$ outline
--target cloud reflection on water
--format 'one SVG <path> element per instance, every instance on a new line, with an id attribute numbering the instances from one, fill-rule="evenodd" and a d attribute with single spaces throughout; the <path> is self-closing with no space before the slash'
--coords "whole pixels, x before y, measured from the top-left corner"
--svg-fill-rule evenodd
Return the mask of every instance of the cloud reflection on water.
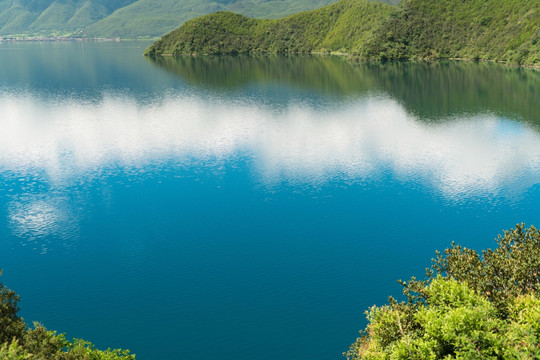
<path id="1" fill-rule="evenodd" d="M 66 100 L 53 103 L 30 96 L 0 95 L 0 172 L 23 174 L 27 172 L 44 171 L 51 182 L 60 183 L 86 176 L 98 177 L 105 166 L 138 167 L 163 161 L 190 164 L 199 164 L 214 159 L 226 161 L 241 153 L 253 155 L 253 167 L 263 182 L 323 183 L 337 177 L 352 181 L 376 177 L 387 170 L 404 181 L 425 182 L 450 198 L 496 192 L 505 187 L 516 186 L 515 179 L 525 174 L 517 192 L 534 185 L 540 174 L 540 135 L 526 125 L 489 114 L 465 116 L 431 124 L 419 121 L 394 100 L 374 97 L 356 100 L 330 109 L 302 103 L 279 109 L 249 101 L 227 102 L 222 100 L 192 97 L 170 97 L 151 105 L 141 105 L 130 99 L 110 96 L 99 102 L 87 103 L 77 100 Z"/>

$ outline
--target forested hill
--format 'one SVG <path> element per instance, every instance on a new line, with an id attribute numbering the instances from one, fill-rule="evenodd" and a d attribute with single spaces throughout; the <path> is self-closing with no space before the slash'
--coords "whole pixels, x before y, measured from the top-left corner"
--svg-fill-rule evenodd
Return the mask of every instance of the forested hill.
<path id="1" fill-rule="evenodd" d="M 343 51 L 348 52 L 355 48 L 361 48 L 372 35 L 373 30 L 378 28 L 393 10 L 393 6 L 384 3 L 366 0 L 341 0 L 336 3 L 319 9 L 300 13 L 279 20 L 265 20 L 255 19 L 228 12 L 220 12 L 191 20 L 178 29 L 165 36 L 147 50 L 146 55 L 216 54 L 226 54 L 260 52 L 280 53 L 284 52 Z"/>
<path id="2" fill-rule="evenodd" d="M 364 58 L 390 59 L 458 58 L 501 61 L 513 64 L 524 64 L 531 65 L 540 63 L 540 0 L 406 0 L 402 5 L 375 33 L 373 38 L 363 49 L 355 49 Z"/>
<path id="3" fill-rule="evenodd" d="M 231 13 L 222 12 L 194 19 L 161 39 L 146 51 L 146 55 L 226 54 L 260 52 L 264 53 L 305 52 L 344 52 L 362 59 L 449 59 L 456 58 L 500 61 L 512 64 L 531 65 L 540 65 L 540 0 L 405 0 L 396 7 L 367 0 L 341 0 L 336 3 L 316 10 L 301 13 L 277 20 L 258 20 Z"/>
<path id="4" fill-rule="evenodd" d="M 298 12 L 317 8 L 331 3 L 336 0 L 0 0 L 0 36 L 59 36 L 125 38 L 148 37 L 157 37 L 171 31 L 189 19 L 221 10 L 230 10 L 250 16 L 268 18 L 278 18 Z"/>

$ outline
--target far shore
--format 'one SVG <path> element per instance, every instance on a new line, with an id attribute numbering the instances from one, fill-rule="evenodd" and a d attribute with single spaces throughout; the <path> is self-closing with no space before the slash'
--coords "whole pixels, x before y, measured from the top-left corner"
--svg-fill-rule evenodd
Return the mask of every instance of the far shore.
<path id="1" fill-rule="evenodd" d="M 83 42 L 87 41 L 100 42 L 109 42 L 132 41 L 154 41 L 159 38 L 135 38 L 133 39 L 116 37 L 114 38 L 89 38 L 81 37 L 83 38 L 73 37 L 58 37 L 36 36 L 30 36 L 26 37 L 18 36 L 0 36 L 0 42 L 55 42 L 78 41 Z"/>
<path id="2" fill-rule="evenodd" d="M 214 54 L 210 55 L 206 54 L 185 54 L 175 55 L 167 53 L 156 55 L 149 55 L 145 54 L 145 56 L 164 57 L 176 57 L 189 56 L 193 57 L 202 56 L 219 56 L 256 55 L 315 55 L 326 56 L 330 55 L 335 56 L 341 56 L 349 58 L 350 61 L 358 63 L 363 62 L 393 62 L 391 61 L 404 62 L 412 61 L 421 62 L 426 62 L 453 61 L 473 62 L 490 63 L 494 63 L 511 67 L 532 69 L 536 70 L 540 70 L 540 64 L 528 65 L 522 65 L 487 59 L 459 58 L 424 59 L 402 59 L 374 60 L 359 58 L 345 52 L 333 51 L 329 52 L 319 51 L 310 51 L 312 52 L 300 53 L 291 52 L 283 53 L 268 53 L 260 52 L 232 54 Z"/>

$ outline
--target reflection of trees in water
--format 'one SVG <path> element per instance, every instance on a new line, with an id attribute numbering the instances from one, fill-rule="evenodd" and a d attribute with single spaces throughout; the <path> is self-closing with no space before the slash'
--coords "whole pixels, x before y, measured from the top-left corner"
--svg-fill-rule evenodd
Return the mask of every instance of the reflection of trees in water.
<path id="1" fill-rule="evenodd" d="M 492 112 L 533 123 L 540 124 L 540 104 L 537 100 L 540 96 L 540 73 L 534 70 L 518 68 L 512 68 L 497 64 L 465 62 L 428 62 L 412 63 L 397 62 L 380 65 L 375 75 L 377 86 L 402 102 L 405 107 L 420 117 L 436 119 L 461 113 L 469 113 Z"/>
<path id="2" fill-rule="evenodd" d="M 316 90 L 331 94 L 345 94 L 373 89 L 368 80 L 352 82 L 349 80 L 354 77 L 358 80 L 357 71 L 343 58 L 335 56 L 320 56 L 300 55 L 296 56 L 278 55 L 258 55 L 250 56 L 240 55 L 236 56 L 172 57 L 165 57 L 149 58 L 153 62 L 167 70 L 180 76 L 193 85 L 206 86 L 220 88 L 242 87 L 250 84 L 263 83 L 271 83 L 289 85 Z"/>
<path id="3" fill-rule="evenodd" d="M 351 64 L 344 58 L 333 56 L 294 56 L 264 55 L 262 56 L 227 56 L 181 57 L 177 58 L 163 57 L 150 60 L 164 69 L 180 76 L 192 85 L 216 88 L 239 88 L 256 83 L 272 83 L 314 90 L 327 95 L 364 94 L 370 92 L 384 92 L 396 99 L 411 112 L 424 119 L 435 120 L 465 113 L 495 112 L 501 115 L 533 123 L 540 124 L 540 72 L 531 69 L 513 68 L 496 64 L 465 62 L 400 62 Z"/>

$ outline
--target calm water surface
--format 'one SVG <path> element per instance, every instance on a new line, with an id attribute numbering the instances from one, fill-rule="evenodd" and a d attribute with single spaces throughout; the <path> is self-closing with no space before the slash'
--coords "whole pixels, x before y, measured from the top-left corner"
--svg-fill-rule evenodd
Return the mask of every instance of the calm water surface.
<path id="1" fill-rule="evenodd" d="M 519 222 L 540 225 L 540 74 L 536 71 L 473 63 L 404 63 L 349 65 L 344 59 L 331 57 L 219 57 L 148 60 L 141 55 L 147 43 L 0 43 L 0 267 L 4 269 L 2 281 L 21 295 L 22 314 L 27 322 L 37 320 L 52 329 L 93 341 L 99 347 L 128 347 L 142 359 L 338 359 L 365 325 L 364 310 L 400 292 L 396 279 L 422 274 L 435 250 L 447 247 L 453 240 L 477 249 L 494 246 L 494 236 Z"/>

